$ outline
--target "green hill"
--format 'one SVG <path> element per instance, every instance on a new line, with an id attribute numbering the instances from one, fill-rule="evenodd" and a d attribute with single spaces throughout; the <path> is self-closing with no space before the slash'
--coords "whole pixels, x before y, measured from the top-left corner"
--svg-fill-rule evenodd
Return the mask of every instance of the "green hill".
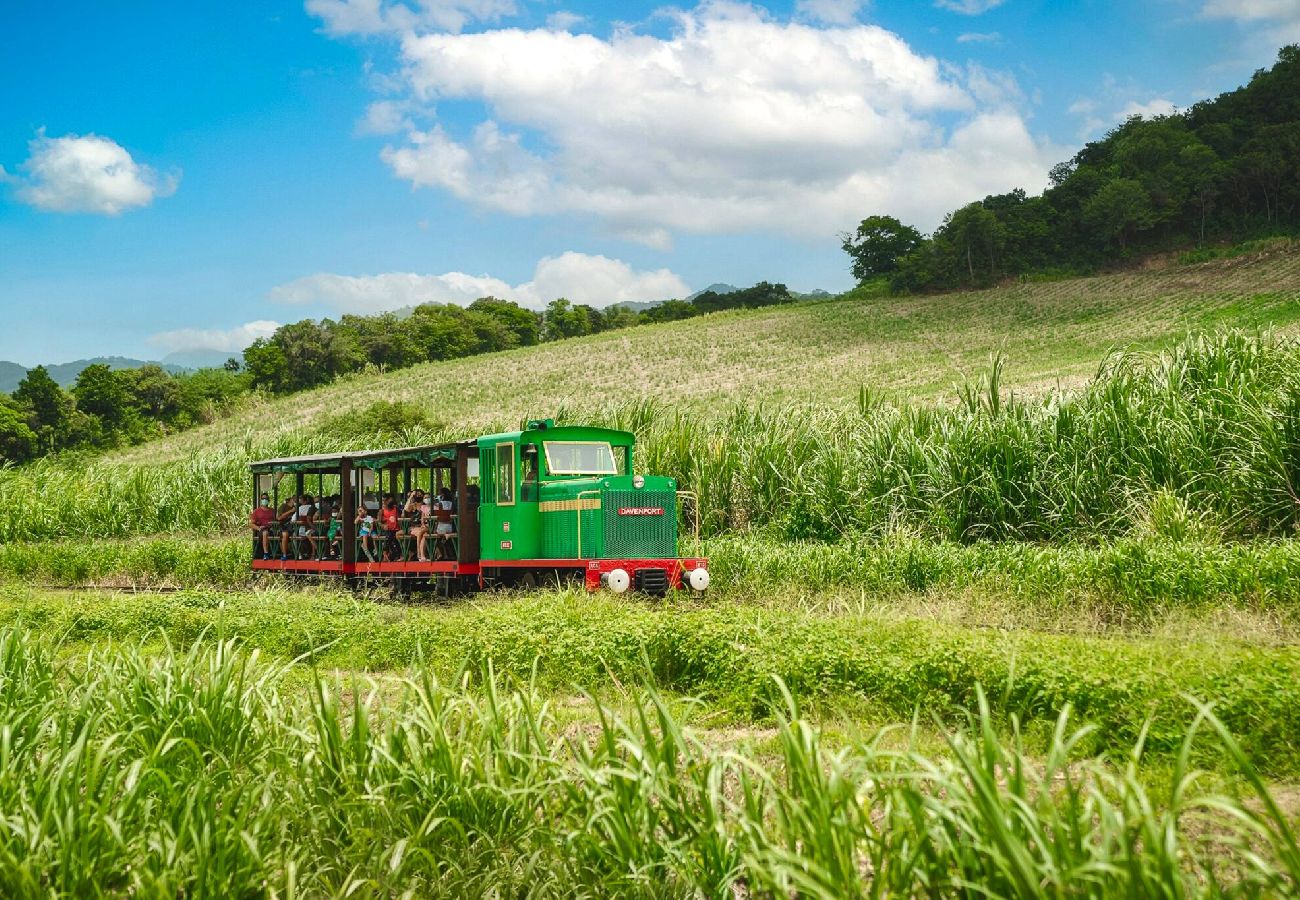
<path id="1" fill-rule="evenodd" d="M 409 401 L 427 409 L 434 422 L 455 433 L 474 434 L 481 426 L 564 411 L 580 419 L 582 411 L 645 397 L 707 418 L 736 405 L 783 404 L 854 409 L 863 387 L 902 399 L 950 402 L 957 382 L 987 368 L 990 356 L 1000 350 L 1007 360 L 1002 384 L 1021 393 L 1085 381 L 1111 349 L 1159 349 L 1188 333 L 1222 326 L 1292 328 L 1300 319 L 1300 244 L 1280 240 L 1257 252 L 1193 265 L 1151 264 L 1139 271 L 1042 283 L 1020 283 L 987 290 L 920 297 L 857 297 L 852 291 L 839 299 L 748 311 L 740 310 L 457 360 L 425 364 L 394 372 L 353 375 L 316 390 L 254 403 L 230 418 L 115 454 L 109 462 L 137 463 L 181 460 L 194 453 L 248 440 L 256 444 L 320 426 L 379 401 Z"/>

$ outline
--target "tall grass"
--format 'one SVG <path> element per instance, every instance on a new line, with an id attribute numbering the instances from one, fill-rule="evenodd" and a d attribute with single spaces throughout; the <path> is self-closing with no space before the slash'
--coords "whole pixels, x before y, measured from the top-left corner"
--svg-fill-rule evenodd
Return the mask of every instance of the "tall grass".
<path id="1" fill-rule="evenodd" d="M 858 590 L 879 600 L 970 591 L 1015 605 L 1060 610 L 1065 617 L 1091 607 L 1124 612 L 1127 620 L 1138 622 L 1172 610 L 1235 608 L 1290 614 L 1300 608 L 1300 543 L 1290 539 L 1225 543 L 1196 538 L 1173 539 L 1147 534 L 1096 543 L 946 542 L 895 533 L 880 539 L 855 535 L 833 543 L 790 539 L 766 531 L 712 538 L 682 550 L 708 556 L 713 579 L 709 595 L 711 602 L 778 603 L 792 595 L 817 595 L 842 589 Z M 249 570 L 250 539 L 157 537 L 116 540 L 67 540 L 0 544 L 0 581 L 66 587 L 248 587 L 271 580 Z"/>
<path id="2" fill-rule="evenodd" d="M 44 594 L 8 589 L 0 593 L 0 625 L 23 624 L 76 642 L 128 641 L 155 631 L 182 645 L 217 630 L 285 660 L 328 644 L 320 664 L 373 671 L 399 671 L 418 661 L 449 678 L 467 659 L 475 666 L 492 661 L 499 671 L 558 691 L 575 684 L 595 689 L 636 680 L 647 666 L 666 689 L 702 697 L 719 718 L 744 723 L 767 720 L 780 702 L 771 678 L 778 675 L 800 701 L 833 708 L 845 705 L 881 722 L 909 717 L 917 707 L 949 718 L 975 708 L 975 684 L 988 686 L 993 711 L 1002 718 L 1015 715 L 1037 736 L 1068 705 L 1099 726 L 1093 749 L 1117 749 L 1133 742 L 1149 718 L 1147 744 L 1152 753 L 1173 754 L 1193 716 L 1184 694 L 1218 702 L 1218 715 L 1238 734 L 1255 765 L 1276 773 L 1300 772 L 1300 748 L 1293 742 L 1300 725 L 1300 661 L 1292 647 L 1258 647 L 1225 640 L 1141 639 L 955 627 L 940 623 L 815 614 L 792 608 L 666 606 L 579 593 L 522 596 L 434 610 L 378 604 L 348 595 L 275 590 L 225 594 L 198 591 L 164 595 Z M 1198 762 L 1218 765 L 1205 748 L 1198 748 Z"/>
<path id="3" fill-rule="evenodd" d="M 638 432 L 641 469 L 671 475 L 699 494 L 705 533 L 771 525 L 787 538 L 831 539 L 847 533 L 882 535 L 903 529 L 931 538 L 1056 540 L 1118 535 L 1137 529 L 1182 529 L 1213 536 L 1291 535 L 1300 517 L 1300 343 L 1267 334 L 1224 333 L 1190 338 L 1156 358 L 1113 355 L 1088 386 L 1027 399 L 1000 391 L 998 360 L 980 382 L 959 387 L 957 406 L 890 405 L 866 389 L 857 413 L 806 407 L 737 407 L 711 420 L 673 410 L 666 402 L 640 401 L 613 408 L 560 410 L 562 420 L 604 422 Z M 0 542 L 70 537 L 115 537 L 180 530 L 211 532 L 235 528 L 247 514 L 247 462 L 254 458 L 365 446 L 392 437 L 344 433 L 336 426 L 263 441 L 253 433 L 184 460 L 147 467 L 116 466 L 108 461 L 63 470 L 56 461 L 0 471 Z M 450 430 L 417 431 L 400 437 L 413 441 L 452 437 Z"/>
<path id="4" fill-rule="evenodd" d="M 1132 763 L 1087 756 L 1088 731 L 1063 711 L 1041 757 L 1002 737 L 984 706 L 949 736 L 947 750 L 933 755 L 869 742 L 830 752 L 791 702 L 777 721 L 775 751 L 767 760 L 714 744 L 684 725 L 655 692 L 635 692 L 622 713 L 602 707 L 590 727 L 573 730 L 528 684 L 508 687 L 489 675 L 477 689 L 451 687 L 424 671 L 390 684 L 310 678 L 301 694 L 285 693 L 278 672 L 230 642 L 204 642 L 185 652 L 107 649 L 64 660 L 48 641 L 0 629 L 0 809 L 0 888 L 6 896 L 646 896 L 1158 896 L 1277 895 L 1300 890 L 1300 852 L 1284 810 L 1214 715 L 1202 712 L 1185 735 L 1188 746 L 1207 732 L 1240 771 L 1237 795 L 1208 789 L 1185 755 L 1177 756 L 1167 790 L 1148 788 Z M 382 716 L 376 713 L 374 696 L 394 698 Z"/>

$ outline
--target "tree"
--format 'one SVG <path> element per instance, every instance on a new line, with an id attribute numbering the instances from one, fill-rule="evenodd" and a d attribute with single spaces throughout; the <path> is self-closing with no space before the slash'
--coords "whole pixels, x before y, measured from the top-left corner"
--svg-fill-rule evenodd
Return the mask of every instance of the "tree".
<path id="1" fill-rule="evenodd" d="M 678 299 L 669 299 L 648 308 L 641 313 L 641 319 L 648 323 L 675 321 L 690 318 L 700 314 L 699 310 L 690 302 Z"/>
<path id="2" fill-rule="evenodd" d="M 977 281 L 975 262 L 979 261 L 981 270 L 985 268 L 986 260 L 989 278 L 995 277 L 997 273 L 997 257 L 1004 231 L 996 216 L 981 203 L 972 203 L 951 214 L 941 227 L 939 236 L 951 243 L 971 282 Z"/>
<path id="3" fill-rule="evenodd" d="M 259 337 L 244 351 L 245 367 L 252 380 L 253 386 L 275 392 L 285 391 L 288 380 L 288 362 L 280 345 L 269 339 Z"/>
<path id="4" fill-rule="evenodd" d="M 78 409 L 85 413 L 96 416 L 110 433 L 120 431 L 135 410 L 127 379 L 121 373 L 113 371 L 106 364 L 92 364 L 80 372 L 71 390 Z"/>
<path id="5" fill-rule="evenodd" d="M 0 394 L 0 463 L 22 463 L 35 458 L 40 448 L 40 440 L 28 423 L 23 411 L 14 403 Z"/>
<path id="6" fill-rule="evenodd" d="M 478 299 L 469 305 L 468 310 L 490 315 L 498 319 L 516 335 L 518 346 L 531 346 L 539 343 L 541 332 L 541 316 L 537 313 L 511 301 L 501 299 L 491 296 L 486 296 Z"/>
<path id="7" fill-rule="evenodd" d="M 156 364 L 149 364 L 133 370 L 127 370 L 123 374 L 132 379 L 130 388 L 145 415 L 156 422 L 171 422 L 181 410 L 182 393 L 179 385 L 173 376 Z"/>
<path id="8" fill-rule="evenodd" d="M 1090 199 L 1084 204 L 1083 213 L 1084 222 L 1102 242 L 1117 241 L 1121 252 L 1125 249 L 1129 240 L 1138 232 L 1154 225 L 1154 215 L 1148 194 L 1137 180 L 1120 178 L 1107 183 Z"/>
<path id="9" fill-rule="evenodd" d="M 242 368 L 242 363 L 237 357 L 229 357 L 221 367 L 227 372 L 234 374 L 240 372 Z"/>
<path id="10" fill-rule="evenodd" d="M 13 395 L 13 399 L 27 415 L 29 426 L 38 437 L 41 447 L 47 452 L 65 445 L 66 426 L 73 409 L 72 400 L 49 375 L 45 367 L 39 365 L 27 372 Z"/>
<path id="11" fill-rule="evenodd" d="M 859 283 L 881 275 L 887 275 L 897 270 L 899 260 L 920 245 L 922 238 L 920 232 L 890 216 L 873 215 L 863 220 L 854 233 L 842 235 L 842 248 L 852 259 L 852 274 Z"/>
<path id="12" fill-rule="evenodd" d="M 591 323 L 587 313 L 587 309 L 581 306 L 575 307 L 565 298 L 555 298 L 547 307 L 543 317 L 543 335 L 545 340 L 549 341 L 584 335 L 591 333 Z"/>

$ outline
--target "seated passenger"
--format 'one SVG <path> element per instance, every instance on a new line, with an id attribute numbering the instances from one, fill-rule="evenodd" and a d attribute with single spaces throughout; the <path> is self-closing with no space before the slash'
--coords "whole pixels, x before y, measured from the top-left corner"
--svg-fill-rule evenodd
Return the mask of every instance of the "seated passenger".
<path id="1" fill-rule="evenodd" d="M 429 528 L 429 504 L 423 491 L 417 490 L 412 495 L 407 505 L 405 512 L 410 519 L 408 530 L 415 543 L 418 562 L 429 562 L 427 554 L 426 539 Z"/>
<path id="2" fill-rule="evenodd" d="M 335 505 L 328 521 L 328 528 L 326 536 L 328 543 L 327 555 L 330 560 L 339 559 L 342 541 L 342 517 Z"/>
<path id="3" fill-rule="evenodd" d="M 432 504 L 432 510 L 435 522 L 435 531 L 438 536 L 437 551 L 439 560 L 450 560 L 454 558 L 448 535 L 455 534 L 455 527 L 453 521 L 453 512 L 454 506 L 450 489 L 444 488 L 439 493 L 438 499 Z"/>
<path id="4" fill-rule="evenodd" d="M 301 558 L 301 541 L 305 538 L 309 542 L 311 556 L 307 558 L 314 558 L 316 550 L 317 540 L 314 533 L 314 518 L 316 511 L 312 496 L 305 493 L 300 499 L 290 521 L 290 526 L 281 534 L 281 560 L 287 560 L 290 533 L 299 541 L 295 546 L 295 558 Z"/>
<path id="5" fill-rule="evenodd" d="M 375 518 L 364 505 L 358 508 L 354 523 L 358 528 L 358 536 L 364 553 L 371 562 L 375 561 L 373 542 L 373 536 L 375 532 Z"/>
<path id="6" fill-rule="evenodd" d="M 400 544 L 397 539 L 397 535 L 400 529 L 399 516 L 399 510 L 395 498 L 390 495 L 386 501 L 380 513 L 379 521 L 385 536 L 383 551 L 383 561 L 401 561 L 402 554 Z"/>
<path id="7" fill-rule="evenodd" d="M 270 557 L 269 543 L 271 526 L 275 521 L 275 513 L 270 507 L 269 497 L 264 493 L 260 497 L 259 505 L 253 509 L 249 520 L 255 539 L 259 541 L 260 551 L 255 551 L 254 559 L 265 559 Z"/>

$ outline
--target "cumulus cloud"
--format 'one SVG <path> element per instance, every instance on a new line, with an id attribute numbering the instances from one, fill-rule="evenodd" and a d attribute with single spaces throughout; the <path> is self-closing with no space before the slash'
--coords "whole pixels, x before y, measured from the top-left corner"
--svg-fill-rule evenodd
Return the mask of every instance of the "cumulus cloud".
<path id="1" fill-rule="evenodd" d="M 562 10 L 549 14 L 546 20 L 546 24 L 549 29 L 559 31 L 568 31 L 587 20 L 584 15 Z"/>
<path id="2" fill-rule="evenodd" d="M 970 32 L 959 35 L 956 39 L 957 43 L 997 43 L 1001 41 L 1001 36 L 999 32 L 980 33 L 978 32 Z"/>
<path id="3" fill-rule="evenodd" d="M 157 333 L 147 339 L 150 344 L 170 352 L 198 350 L 210 350 L 234 353 L 241 352 L 259 338 L 270 338 L 279 326 L 278 322 L 267 320 L 257 320 L 229 329 L 202 329 L 188 328 Z"/>
<path id="4" fill-rule="evenodd" d="M 412 4 L 382 0 L 306 0 L 306 10 L 323 21 L 327 33 L 335 36 L 397 34 L 419 29 L 433 29 L 457 32 L 472 22 L 490 20 L 514 14 L 517 10 L 515 0 L 417 0 Z"/>
<path id="5" fill-rule="evenodd" d="M 367 108 L 366 114 L 357 124 L 356 130 L 359 134 L 380 135 L 394 134 L 413 127 L 407 115 L 406 104 L 400 101 L 386 100 L 373 102 Z"/>
<path id="6" fill-rule="evenodd" d="M 478 298 L 490 295 L 514 301 L 533 308 L 541 308 L 554 298 L 565 297 L 573 302 L 602 307 L 615 302 L 656 300 L 686 296 L 690 288 L 671 270 L 637 271 L 621 260 L 569 251 L 555 257 L 545 257 L 537 263 L 531 281 L 514 285 L 493 276 L 453 272 L 437 275 L 398 273 L 358 276 L 318 273 L 275 287 L 268 296 L 274 301 L 289 304 L 318 304 L 342 313 L 375 313 L 428 302 L 467 304 Z"/>
<path id="7" fill-rule="evenodd" d="M 115 215 L 130 209 L 149 205 L 153 200 L 173 194 L 179 182 L 179 173 L 160 175 L 148 166 L 136 162 L 127 150 L 111 139 L 93 134 L 49 138 L 41 131 L 29 144 L 29 158 L 20 166 L 21 176 L 6 176 L 4 180 L 16 185 L 16 195 L 21 201 L 40 210 L 58 212 L 80 212 Z"/>
<path id="8" fill-rule="evenodd" d="M 927 227 L 970 198 L 1019 186 L 1038 190 L 1060 151 L 1032 138 L 1014 106 L 1020 94 L 1009 75 L 953 67 L 916 52 L 897 35 L 876 26 L 819 27 L 801 21 L 783 22 L 747 5 L 713 3 L 678 12 L 667 37 L 620 29 L 608 38 L 550 30 L 499 29 L 470 34 L 406 34 L 401 43 L 403 74 L 412 100 L 431 112 L 441 101 L 477 101 L 488 111 L 467 133 L 453 134 L 441 125 L 409 129 L 404 140 L 385 147 L 381 156 L 397 176 L 417 186 L 445 191 L 472 204 L 521 216 L 574 212 L 598 216 L 615 233 L 661 247 L 672 231 L 716 232 L 762 230 L 821 236 L 846 228 L 870 211 L 890 212 Z M 919 159 L 946 166 L 907 182 Z M 974 136 L 989 139 L 970 154 L 953 152 Z"/>
<path id="9" fill-rule="evenodd" d="M 969 16 L 981 15 L 1001 5 L 1005 0 L 936 0 L 935 6 Z"/>
<path id="10" fill-rule="evenodd" d="M 1251 54 L 1273 54 L 1279 46 L 1294 42 L 1300 42 L 1300 0 L 1206 0 L 1201 11 L 1205 18 L 1234 20 L 1244 27 L 1248 36 L 1247 43 L 1251 48 Z"/>
<path id="11" fill-rule="evenodd" d="M 1126 118 L 1136 115 L 1146 118 L 1171 115 L 1176 112 L 1176 106 L 1166 98 L 1156 98 L 1145 102 L 1130 101 L 1120 111 L 1121 118 Z"/>
<path id="12" fill-rule="evenodd" d="M 833 25 L 851 25 L 856 19 L 857 15 L 865 4 L 862 0 L 799 0 L 796 4 L 796 12 L 813 20 Z"/>

